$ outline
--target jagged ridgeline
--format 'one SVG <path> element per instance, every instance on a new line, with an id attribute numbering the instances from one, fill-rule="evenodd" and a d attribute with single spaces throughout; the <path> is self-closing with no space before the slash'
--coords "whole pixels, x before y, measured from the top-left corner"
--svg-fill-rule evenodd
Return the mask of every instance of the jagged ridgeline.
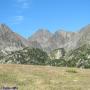
<path id="1" fill-rule="evenodd" d="M 0 63 L 6 63 L 23 64 L 27 64 L 44 65 L 61 66 L 67 67 L 65 66 L 72 67 L 77 67 L 90 68 L 90 25 L 88 25 L 80 30 L 81 31 L 75 32 L 68 32 L 61 30 L 59 30 L 54 33 L 49 32 L 47 29 L 39 29 L 37 32 L 27 39 L 24 38 L 18 34 L 12 31 L 9 27 L 4 24 L 0 24 Z"/>

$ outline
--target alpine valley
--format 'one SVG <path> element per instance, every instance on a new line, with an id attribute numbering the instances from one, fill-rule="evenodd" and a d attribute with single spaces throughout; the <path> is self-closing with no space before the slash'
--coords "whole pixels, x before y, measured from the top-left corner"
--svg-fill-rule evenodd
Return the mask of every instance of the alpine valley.
<path id="1" fill-rule="evenodd" d="M 77 32 L 67 32 L 64 30 L 59 30 L 54 33 L 49 32 L 49 30 L 45 29 L 40 29 L 27 39 L 16 33 L 11 30 L 8 26 L 4 24 L 0 24 L 0 63 L 2 64 L 6 64 L 10 63 L 11 64 L 26 64 L 43 65 L 59 66 L 70 67 L 77 67 L 86 68 L 90 68 L 90 25 L 88 25 L 84 27 L 80 30 Z"/>

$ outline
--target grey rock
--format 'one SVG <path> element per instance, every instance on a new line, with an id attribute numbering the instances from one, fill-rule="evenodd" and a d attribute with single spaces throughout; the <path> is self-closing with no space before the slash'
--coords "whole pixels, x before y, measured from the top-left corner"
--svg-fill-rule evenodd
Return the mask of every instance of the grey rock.
<path id="1" fill-rule="evenodd" d="M 54 33 L 53 34 L 48 31 L 44 29 L 45 30 L 41 29 L 35 33 L 35 34 L 30 37 L 29 36 L 29 41 L 37 41 L 45 51 L 50 52 L 55 49 L 62 48 L 64 48 L 66 51 L 67 52 L 74 49 L 78 48 L 83 45 L 87 43 L 88 44 L 90 44 L 90 25 L 87 25 L 87 26 L 81 29 L 80 31 L 76 32 L 67 32 L 63 30 L 59 30 Z"/>
<path id="2" fill-rule="evenodd" d="M 10 51 L 17 50 L 22 48 L 28 46 L 28 41 L 24 38 L 11 30 L 9 27 L 4 24 L 0 24 L 0 48 L 1 50 Z"/>

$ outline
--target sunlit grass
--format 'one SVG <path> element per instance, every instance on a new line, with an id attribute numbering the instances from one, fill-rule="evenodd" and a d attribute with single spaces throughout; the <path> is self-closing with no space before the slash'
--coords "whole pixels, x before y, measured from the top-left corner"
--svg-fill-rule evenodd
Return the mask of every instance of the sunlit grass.
<path id="1" fill-rule="evenodd" d="M 68 68 L 66 71 L 66 72 L 71 73 L 78 73 L 76 69 L 74 68 Z"/>
<path id="2" fill-rule="evenodd" d="M 25 65 L 0 65 L 0 87 L 5 86 L 16 86 L 20 89 L 18 90 L 90 90 L 90 71 L 89 69 L 83 70 L 85 69 L 80 69 L 74 68 L 76 69 L 59 67 L 42 66 Z"/>

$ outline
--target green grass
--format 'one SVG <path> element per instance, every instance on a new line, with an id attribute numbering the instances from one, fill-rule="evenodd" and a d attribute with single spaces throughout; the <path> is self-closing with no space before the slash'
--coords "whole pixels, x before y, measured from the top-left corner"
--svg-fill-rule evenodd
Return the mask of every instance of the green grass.
<path id="1" fill-rule="evenodd" d="M 0 65 L 0 87 L 5 86 L 18 86 L 19 90 L 90 90 L 90 71 L 89 69 L 85 69 L 69 68 L 58 67 L 42 66 L 25 65 Z"/>
<path id="2" fill-rule="evenodd" d="M 66 70 L 66 72 L 71 73 L 78 73 L 76 69 L 74 68 L 70 68 Z"/>

